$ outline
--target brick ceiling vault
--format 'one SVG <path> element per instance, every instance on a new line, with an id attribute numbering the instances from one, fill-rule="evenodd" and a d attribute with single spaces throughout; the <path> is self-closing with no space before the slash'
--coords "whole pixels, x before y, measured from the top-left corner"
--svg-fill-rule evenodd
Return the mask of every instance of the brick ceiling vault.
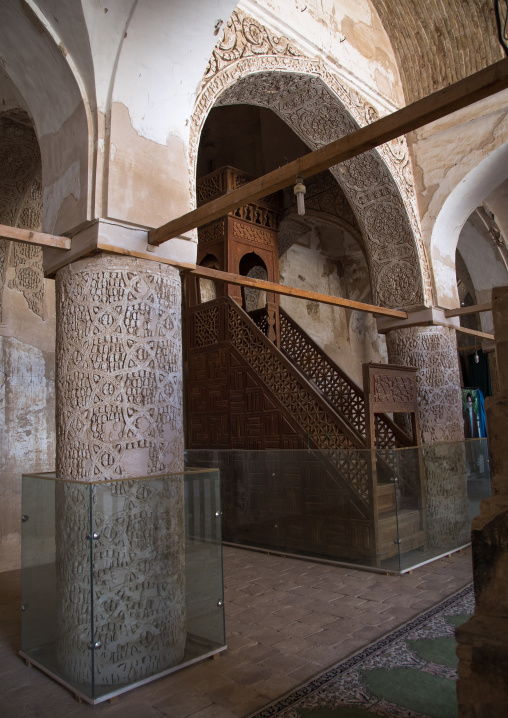
<path id="1" fill-rule="evenodd" d="M 406 0 L 372 0 L 391 42 L 397 59 L 402 80 L 406 103 L 410 103 L 465 77 L 499 60 L 504 57 L 497 35 L 496 23 L 492 0 Z"/>

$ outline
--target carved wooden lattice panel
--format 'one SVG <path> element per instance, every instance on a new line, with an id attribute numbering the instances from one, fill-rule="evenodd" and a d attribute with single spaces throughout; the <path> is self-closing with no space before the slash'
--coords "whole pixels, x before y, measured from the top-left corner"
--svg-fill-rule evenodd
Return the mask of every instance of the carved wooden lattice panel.
<path id="1" fill-rule="evenodd" d="M 195 316 L 211 307 L 194 307 L 187 313 L 188 325 L 187 437 L 194 461 L 196 449 L 219 449 L 224 519 L 224 537 L 229 541 L 248 542 L 280 549 L 314 551 L 320 554 L 353 559 L 373 555 L 374 537 L 368 501 L 368 469 L 364 452 L 357 450 L 348 436 L 340 440 L 331 430 L 334 414 L 315 394 L 316 413 L 329 414 L 330 422 L 312 432 L 298 425 L 298 403 L 311 404 L 306 392 L 312 396 L 315 390 L 298 376 L 286 359 L 262 336 L 242 310 L 227 299 L 216 301 L 221 341 L 196 348 L 195 337 L 200 341 L 196 328 L 204 323 Z M 279 366 L 273 361 L 262 373 L 257 362 L 249 362 L 253 355 L 266 363 L 265 351 L 278 357 Z M 273 383 L 278 383 L 289 396 L 285 406 L 273 390 Z M 236 342 L 226 336 L 227 326 L 235 328 Z M 320 437 L 326 442 L 326 451 L 315 450 Z M 273 375 L 271 388 L 266 385 L 269 374 Z M 246 452 L 255 449 L 254 458 Z M 329 450 L 332 443 L 336 444 L 335 450 Z M 340 448 L 344 442 L 349 448 Z"/>
<path id="2" fill-rule="evenodd" d="M 197 348 L 215 344 L 219 342 L 219 311 L 217 306 L 212 306 L 194 314 L 194 346 Z"/>
<path id="3" fill-rule="evenodd" d="M 325 451 L 334 450 L 328 456 L 364 504 L 369 505 L 369 481 L 368 464 L 366 452 L 357 451 L 354 441 L 341 430 L 332 412 L 319 402 L 313 392 L 286 365 L 273 346 L 264 341 L 262 336 L 258 335 L 246 316 L 242 316 L 239 309 L 230 304 L 228 324 L 230 342 L 305 432 L 309 442 Z"/>
<path id="4" fill-rule="evenodd" d="M 361 437 L 365 439 L 365 404 L 363 392 L 308 336 L 283 310 L 279 310 L 280 314 L 280 334 L 281 348 L 307 377 L 312 380 L 346 421 Z M 390 449 L 411 444 L 410 439 L 397 429 L 385 415 L 376 415 L 376 449 Z M 259 317 L 257 322 L 261 329 L 266 323 Z"/>
<path id="5" fill-rule="evenodd" d="M 281 348 L 316 385 L 361 436 L 365 436 L 365 409 L 363 396 L 337 367 L 333 366 L 328 357 L 315 346 L 298 326 L 288 318 L 286 314 L 281 311 Z"/>

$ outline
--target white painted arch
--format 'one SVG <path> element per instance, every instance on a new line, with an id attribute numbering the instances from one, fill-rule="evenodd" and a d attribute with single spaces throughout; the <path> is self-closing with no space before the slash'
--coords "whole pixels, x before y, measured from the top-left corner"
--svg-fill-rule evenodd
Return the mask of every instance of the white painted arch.
<path id="1" fill-rule="evenodd" d="M 469 216 L 483 200 L 508 178 L 508 141 L 494 150 L 468 172 L 449 194 L 434 224 L 431 240 L 431 257 L 436 287 L 437 302 L 439 306 L 450 308 L 458 306 L 458 297 L 455 272 L 455 254 L 461 231 Z"/>

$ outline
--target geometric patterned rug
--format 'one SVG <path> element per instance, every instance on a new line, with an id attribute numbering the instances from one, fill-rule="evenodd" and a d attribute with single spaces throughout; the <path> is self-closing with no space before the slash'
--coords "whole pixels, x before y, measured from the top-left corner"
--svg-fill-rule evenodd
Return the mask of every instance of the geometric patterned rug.
<path id="1" fill-rule="evenodd" d="M 471 584 L 363 649 L 317 675 L 289 693 L 251 714 L 246 718 L 371 718 L 377 716 L 392 716 L 396 718 L 453 718 L 457 716 L 456 689 L 457 672 L 455 629 L 474 613 L 474 598 L 473 585 Z"/>

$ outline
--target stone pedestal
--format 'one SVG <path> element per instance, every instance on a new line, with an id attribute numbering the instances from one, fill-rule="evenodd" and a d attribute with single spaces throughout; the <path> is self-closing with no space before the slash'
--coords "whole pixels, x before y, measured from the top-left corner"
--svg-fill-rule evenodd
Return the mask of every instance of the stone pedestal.
<path id="1" fill-rule="evenodd" d="M 480 513 L 474 520 L 472 527 L 473 567 L 476 605 L 474 616 L 457 630 L 459 665 L 459 680 L 456 684 L 460 718 L 504 718 L 508 711 L 508 442 L 508 287 L 493 289 L 492 297 L 500 389 L 500 395 L 486 399 L 487 428 L 491 464 L 492 498 L 482 501 Z"/>
<path id="2" fill-rule="evenodd" d="M 420 427 L 423 444 L 446 444 L 424 450 L 425 501 L 427 522 L 427 539 L 429 547 L 446 551 L 449 547 L 469 543 L 469 531 L 466 463 L 465 458 L 460 379 L 454 330 L 437 326 L 409 327 L 389 331 L 386 336 L 389 363 L 418 367 L 417 384 Z"/>
<path id="3" fill-rule="evenodd" d="M 60 635 L 58 651 L 61 669 L 74 683 L 90 680 L 90 637 L 100 644 L 94 651 L 94 680 L 97 685 L 118 685 L 132 682 L 174 666 L 182 661 L 186 635 L 184 567 L 184 501 L 182 476 L 140 482 L 127 480 L 155 474 L 180 472 L 183 467 L 183 449 L 180 279 L 177 270 L 157 262 L 114 256 L 100 256 L 79 261 L 60 270 L 57 275 L 57 476 L 68 481 L 107 482 L 102 485 L 64 484 L 57 487 L 57 563 Z M 100 535 L 92 544 L 93 569 L 90 574 L 90 541 L 85 538 L 91 529 Z"/>

